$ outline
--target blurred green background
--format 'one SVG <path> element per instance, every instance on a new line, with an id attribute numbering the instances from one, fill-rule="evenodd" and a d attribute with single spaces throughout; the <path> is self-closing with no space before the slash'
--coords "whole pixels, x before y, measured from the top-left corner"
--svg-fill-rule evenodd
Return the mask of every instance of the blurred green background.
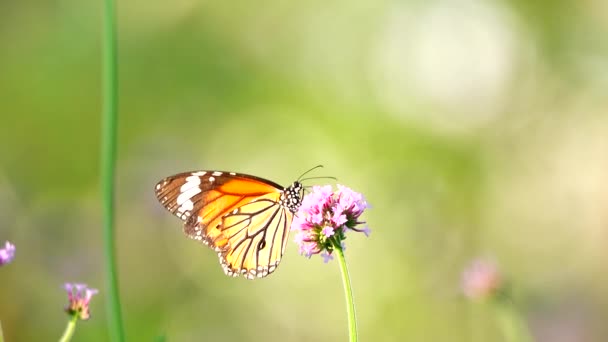
<path id="1" fill-rule="evenodd" d="M 231 2 L 184 0 L 170 1 L 118 1 L 120 97 L 117 226 L 120 284 L 127 337 L 132 341 L 153 341 L 163 335 L 170 341 L 345 341 L 346 321 L 338 264 L 300 257 L 292 241 L 276 274 L 254 282 L 224 276 L 214 252 L 183 236 L 180 222 L 157 203 L 152 189 L 156 181 L 170 174 L 193 169 L 220 169 L 260 175 L 286 185 L 315 164 L 326 165 L 314 175 L 328 175 L 364 194 L 373 207 L 364 216 L 372 230 L 372 237 L 351 236 L 346 251 L 352 277 L 362 341 L 504 341 L 490 309 L 470 305 L 460 294 L 461 269 L 476 256 L 493 257 L 520 295 L 520 306 L 537 341 L 608 341 L 607 235 L 608 231 L 608 2 L 600 0 L 570 1 L 383 1 Z M 92 320 L 78 325 L 74 341 L 107 341 L 102 255 L 99 183 L 101 2 L 71 0 L 43 1 L 0 1 L 0 112 L 0 243 L 9 240 L 17 246 L 16 260 L 0 269 L 0 318 L 7 341 L 56 341 L 66 324 L 64 282 L 80 281 L 102 290 L 92 303 Z"/>

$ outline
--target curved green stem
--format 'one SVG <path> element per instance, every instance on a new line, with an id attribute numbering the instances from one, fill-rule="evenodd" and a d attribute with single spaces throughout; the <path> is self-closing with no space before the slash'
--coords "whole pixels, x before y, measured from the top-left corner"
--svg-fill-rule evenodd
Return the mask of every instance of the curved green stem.
<path id="1" fill-rule="evenodd" d="M 78 321 L 78 317 L 77 315 L 73 315 L 71 319 L 69 320 L 65 330 L 61 338 L 60 338 L 59 342 L 66 342 L 70 341 L 75 331 L 76 323 L 77 319 Z"/>
<path id="2" fill-rule="evenodd" d="M 534 341 L 526 325 L 526 323 L 516 309 L 510 300 L 506 300 L 505 302 L 501 302 L 496 304 L 497 317 L 504 335 L 507 342 L 532 342 Z"/>
<path id="3" fill-rule="evenodd" d="M 103 103 L 102 128 L 101 175 L 103 210 L 103 228 L 105 263 L 106 268 L 107 310 L 109 330 L 111 341 L 124 342 L 124 336 L 118 288 L 118 274 L 116 265 L 114 227 L 114 180 L 115 176 L 118 104 L 117 59 L 117 44 L 115 0 L 105 0 L 104 13 L 103 50 Z"/>
<path id="4" fill-rule="evenodd" d="M 348 317 L 349 339 L 350 342 L 355 342 L 358 340 L 357 331 L 357 324 L 356 319 L 354 302 L 350 279 L 343 251 L 341 246 L 335 246 L 334 250 L 337 254 L 342 276 L 343 283 L 345 294 L 347 313 Z"/>

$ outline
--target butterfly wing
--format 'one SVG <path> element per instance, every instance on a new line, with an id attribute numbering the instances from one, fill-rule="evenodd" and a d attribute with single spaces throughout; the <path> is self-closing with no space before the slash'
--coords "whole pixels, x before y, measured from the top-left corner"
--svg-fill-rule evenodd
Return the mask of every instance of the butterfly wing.
<path id="1" fill-rule="evenodd" d="M 201 241 L 218 252 L 222 266 L 226 274 L 233 276 L 243 275 L 248 278 L 263 277 L 273 272 L 280 261 L 285 248 L 293 215 L 294 203 L 299 205 L 299 188 L 288 187 L 290 202 L 285 200 L 285 189 L 276 183 L 253 176 L 229 172 L 211 171 L 196 171 L 183 173 L 168 177 L 160 181 L 155 188 L 157 198 L 165 208 L 184 221 L 184 231 L 190 238 Z"/>
<path id="2" fill-rule="evenodd" d="M 263 277 L 273 272 L 279 264 L 285 249 L 293 214 L 283 206 L 278 204 L 279 197 L 274 193 L 261 197 L 232 211 L 224 217 L 221 229 L 223 238 L 228 241 L 229 248 L 219 253 L 221 265 L 228 276 L 237 276 L 241 274 L 250 279 L 257 277 Z"/>

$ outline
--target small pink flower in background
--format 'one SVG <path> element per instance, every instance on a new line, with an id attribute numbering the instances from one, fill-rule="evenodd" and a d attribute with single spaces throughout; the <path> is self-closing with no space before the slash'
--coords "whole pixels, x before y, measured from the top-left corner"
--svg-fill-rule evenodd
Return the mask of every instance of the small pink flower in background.
<path id="1" fill-rule="evenodd" d="M 333 259 L 332 252 L 336 247 L 344 249 L 345 234 L 350 231 L 363 233 L 368 237 L 370 232 L 369 227 L 358 228 L 359 225 L 365 223 L 358 220 L 360 216 L 368 206 L 363 196 L 347 187 L 337 184 L 337 190 L 333 191 L 331 186 L 326 186 L 314 186 L 311 192 L 304 197 L 301 205 L 293 221 L 291 229 L 297 231 L 295 241 L 299 246 L 300 253 L 307 257 L 320 253 L 326 263 Z"/>
<path id="2" fill-rule="evenodd" d="M 90 313 L 89 304 L 92 296 L 98 293 L 98 289 L 92 289 L 88 288 L 86 284 L 73 283 L 65 283 L 63 288 L 67 291 L 69 303 L 65 310 L 70 316 L 75 316 L 81 320 L 88 320 L 90 317 Z"/>
<path id="3" fill-rule="evenodd" d="M 484 259 L 476 259 L 463 271 L 462 278 L 462 290 L 465 296 L 471 299 L 483 299 L 491 297 L 497 294 L 503 288 L 504 284 L 503 279 L 495 263 Z"/>
<path id="4" fill-rule="evenodd" d="M 11 262 L 13 259 L 15 255 L 15 251 L 16 249 L 14 245 L 7 241 L 5 243 L 5 247 L 1 249 L 0 250 L 0 266 Z"/>

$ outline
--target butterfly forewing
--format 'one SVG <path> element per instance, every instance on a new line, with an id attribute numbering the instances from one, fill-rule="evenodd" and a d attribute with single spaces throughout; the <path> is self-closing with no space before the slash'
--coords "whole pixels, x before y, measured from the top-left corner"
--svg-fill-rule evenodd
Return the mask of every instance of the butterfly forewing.
<path id="1" fill-rule="evenodd" d="M 250 279 L 265 276 L 273 272 L 280 261 L 285 248 L 293 213 L 300 203 L 301 185 L 297 182 L 286 189 L 275 183 L 258 177 L 230 172 L 210 171 L 198 171 L 178 174 L 164 179 L 157 184 L 155 189 L 157 198 L 165 208 L 184 221 L 184 231 L 190 238 L 201 241 L 217 251 L 226 274 L 236 276 L 241 274 Z"/>

